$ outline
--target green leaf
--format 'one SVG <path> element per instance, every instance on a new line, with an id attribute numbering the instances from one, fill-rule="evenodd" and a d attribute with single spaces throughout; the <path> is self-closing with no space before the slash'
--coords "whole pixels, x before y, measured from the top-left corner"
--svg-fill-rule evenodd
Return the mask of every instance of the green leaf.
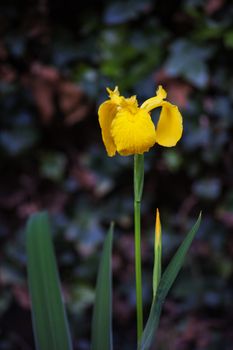
<path id="1" fill-rule="evenodd" d="M 105 239 L 103 250 L 99 267 L 97 279 L 96 294 L 93 314 L 92 325 L 92 343 L 91 350 L 112 350 L 112 284 L 111 261 L 112 244 L 113 236 L 113 224 L 111 224 L 108 234 Z"/>
<path id="2" fill-rule="evenodd" d="M 156 298 L 153 302 L 147 323 L 143 332 L 141 343 L 139 349 L 142 350 L 148 350 L 152 344 L 153 339 L 158 326 L 161 312 L 163 304 L 168 293 L 180 270 L 182 266 L 187 252 L 200 225 L 201 217 L 201 213 L 197 221 L 184 240 L 173 257 L 161 278 L 157 292 Z"/>
<path id="3" fill-rule="evenodd" d="M 28 263 L 28 276 L 30 293 L 32 305 L 32 310 L 33 324 L 36 346 L 36 350 L 72 350 L 71 340 L 64 306 L 62 300 L 60 284 L 56 262 L 52 241 L 48 217 L 47 213 L 41 212 L 31 216 L 27 224 L 26 239 L 26 243 Z"/>

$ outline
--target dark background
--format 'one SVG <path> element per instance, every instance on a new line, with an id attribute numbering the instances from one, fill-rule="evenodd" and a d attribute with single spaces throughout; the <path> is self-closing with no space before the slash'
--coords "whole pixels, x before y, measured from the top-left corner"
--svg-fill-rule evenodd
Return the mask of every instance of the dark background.
<path id="1" fill-rule="evenodd" d="M 128 1 L 30 1 L 2 0 L 0 4 L 0 223 L 0 350 L 28 350 L 34 349 L 26 274 L 25 237 L 25 223 L 30 213 L 46 208 L 50 214 L 57 257 L 75 349 L 89 350 L 90 326 L 97 268 L 103 240 L 110 221 L 115 220 L 113 260 L 114 294 L 113 312 L 115 349 L 135 349 L 135 316 L 132 181 L 133 157 L 108 157 L 102 143 L 97 114 L 98 105 L 107 97 L 104 87 L 118 85 L 123 96 L 137 95 L 140 102 L 153 95 L 158 85 L 162 84 L 167 91 L 169 100 L 179 106 L 184 118 L 184 136 L 175 148 L 153 147 L 145 156 L 146 171 L 142 213 L 143 239 L 143 266 L 145 319 L 150 306 L 155 210 L 160 207 L 163 230 L 163 265 L 165 266 L 202 209 L 203 215 L 202 224 L 181 272 L 165 304 L 157 339 L 156 350 L 233 350 L 233 333 L 232 289 L 230 282 L 232 278 L 233 228 L 233 119 L 232 111 L 233 93 L 233 9 L 232 2 L 224 0 Z"/>

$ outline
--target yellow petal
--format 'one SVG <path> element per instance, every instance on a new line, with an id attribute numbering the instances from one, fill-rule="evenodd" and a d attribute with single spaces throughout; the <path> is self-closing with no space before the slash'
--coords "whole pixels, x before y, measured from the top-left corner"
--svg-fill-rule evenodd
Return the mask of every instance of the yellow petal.
<path id="1" fill-rule="evenodd" d="M 108 93 L 110 98 L 111 98 L 111 96 L 115 95 L 120 96 L 120 94 L 118 86 L 115 86 L 114 90 L 109 89 L 111 88 L 106 88 L 106 89 Z"/>
<path id="2" fill-rule="evenodd" d="M 109 89 L 111 88 L 106 88 L 107 91 L 109 95 L 109 97 L 111 101 L 112 102 L 118 105 L 120 105 L 123 97 L 119 95 L 121 94 L 120 93 L 117 85 L 114 90 Z"/>
<path id="3" fill-rule="evenodd" d="M 115 143 L 118 153 L 125 156 L 133 154 L 141 154 L 147 151 L 154 145 L 156 138 L 156 134 L 154 125 L 149 114 L 144 110 L 138 108 L 137 113 L 131 113 L 131 111 L 127 109 L 122 109 L 118 111 L 112 123 L 111 133 Z"/>
<path id="4" fill-rule="evenodd" d="M 183 128 L 182 121 L 182 117 L 179 111 L 177 106 L 171 104 L 171 103 L 164 101 L 162 105 L 162 108 L 159 120 L 157 125 L 156 132 L 157 130 L 156 137 L 156 142 L 162 146 L 169 147 L 175 146 L 177 142 L 178 142 L 182 135 Z"/>
<path id="5" fill-rule="evenodd" d="M 99 119 L 99 123 L 101 128 L 102 136 L 103 141 L 106 149 L 109 156 L 114 156 L 116 152 L 116 147 L 110 131 L 112 122 L 116 114 L 117 110 L 117 106 L 116 104 L 111 102 L 112 101 L 105 101 L 105 102 L 101 104 L 98 111 Z"/>
<path id="6" fill-rule="evenodd" d="M 144 102 L 141 106 L 141 108 L 145 109 L 148 112 L 157 107 L 161 106 L 162 102 L 163 104 L 163 99 L 165 99 L 167 95 L 166 91 L 165 91 L 161 85 L 160 85 L 157 90 L 156 92 L 156 96 L 149 99 Z"/>

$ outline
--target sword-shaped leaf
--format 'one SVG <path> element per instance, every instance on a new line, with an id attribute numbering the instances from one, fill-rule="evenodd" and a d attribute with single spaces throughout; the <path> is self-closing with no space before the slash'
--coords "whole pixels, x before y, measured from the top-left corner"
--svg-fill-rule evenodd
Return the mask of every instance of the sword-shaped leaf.
<path id="1" fill-rule="evenodd" d="M 200 225 L 201 217 L 201 213 L 197 221 L 184 240 L 173 257 L 162 276 L 157 291 L 156 297 L 152 304 L 148 320 L 144 329 L 141 342 L 139 348 L 141 350 L 149 350 L 156 332 L 159 322 L 162 306 L 168 293 L 180 270 L 182 266 L 187 252 Z"/>
<path id="2" fill-rule="evenodd" d="M 48 217 L 47 213 L 41 212 L 31 216 L 27 224 L 26 241 L 28 264 L 28 278 L 32 307 L 33 326 L 36 345 L 36 350 L 72 350 L 70 335 L 64 306 L 62 300 L 60 284 L 56 262 L 52 241 Z"/>
<path id="3" fill-rule="evenodd" d="M 112 283 L 111 260 L 112 251 L 113 229 L 113 224 L 112 224 L 107 235 L 105 239 L 104 244 L 103 250 L 99 266 L 97 279 L 96 292 L 92 323 L 92 343 L 91 350 L 112 350 Z"/>

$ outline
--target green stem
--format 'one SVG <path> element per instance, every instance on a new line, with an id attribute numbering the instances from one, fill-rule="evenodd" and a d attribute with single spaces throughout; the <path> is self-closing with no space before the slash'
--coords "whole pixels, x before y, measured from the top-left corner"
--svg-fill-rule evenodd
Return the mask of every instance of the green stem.
<path id="1" fill-rule="evenodd" d="M 135 235 L 135 266 L 136 288 L 136 296 L 137 318 L 137 341 L 139 345 L 141 339 L 143 328 L 143 317 L 142 294 L 142 284 L 141 261 L 141 220 L 140 216 L 141 206 L 141 198 L 143 189 L 144 175 L 144 156 L 136 154 L 134 157 L 134 213 Z"/>

